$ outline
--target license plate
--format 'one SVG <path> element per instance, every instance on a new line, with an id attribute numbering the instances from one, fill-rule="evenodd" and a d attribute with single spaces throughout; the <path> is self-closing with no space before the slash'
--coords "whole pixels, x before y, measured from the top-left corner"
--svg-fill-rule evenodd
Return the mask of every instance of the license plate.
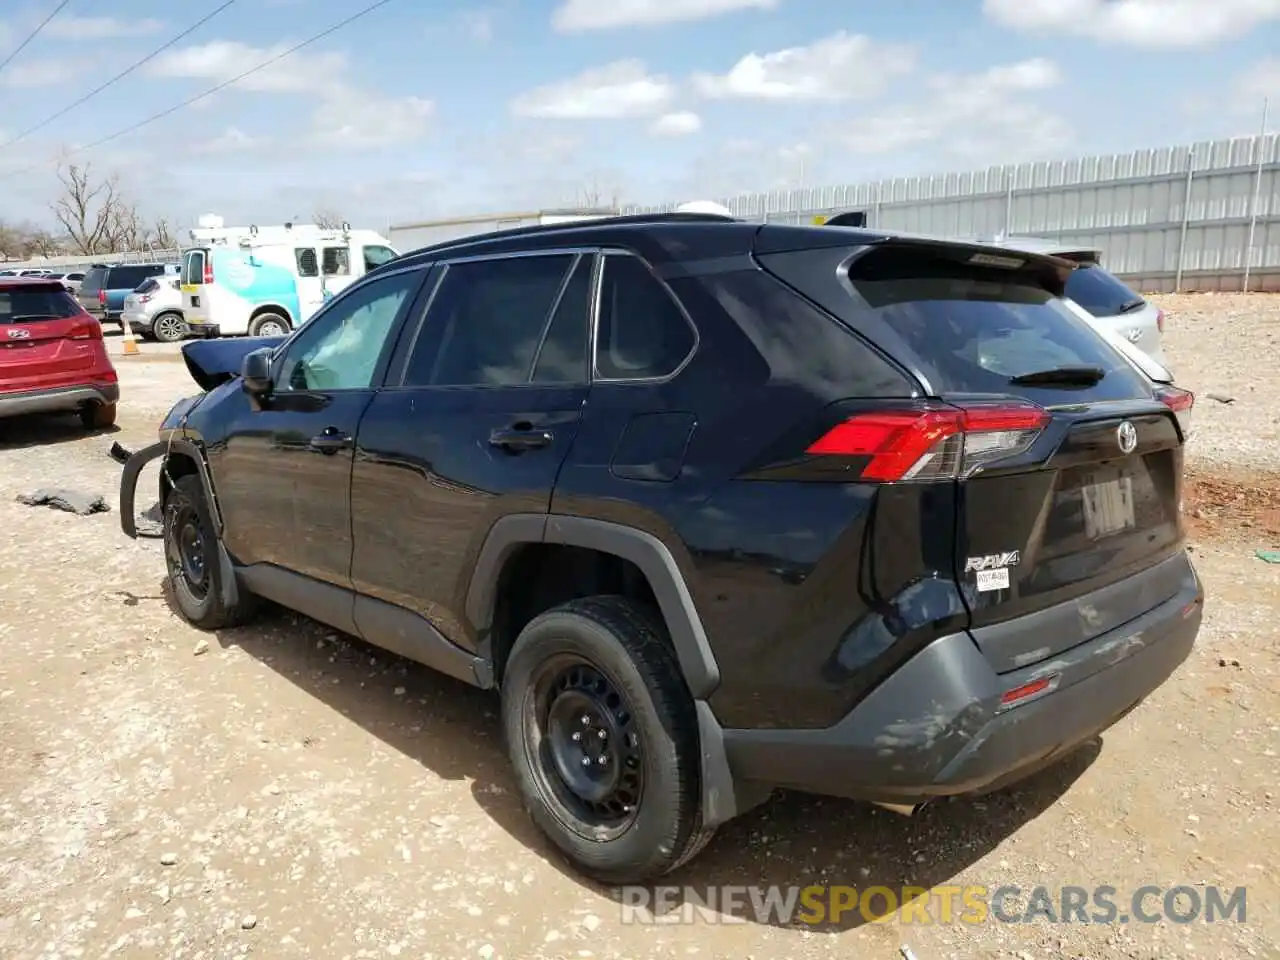
<path id="1" fill-rule="evenodd" d="M 1086 535 L 1092 539 L 1104 538 L 1134 528 L 1136 524 L 1133 494 L 1132 478 L 1124 474 L 1106 479 L 1097 479 L 1082 486 L 1081 493 Z"/>

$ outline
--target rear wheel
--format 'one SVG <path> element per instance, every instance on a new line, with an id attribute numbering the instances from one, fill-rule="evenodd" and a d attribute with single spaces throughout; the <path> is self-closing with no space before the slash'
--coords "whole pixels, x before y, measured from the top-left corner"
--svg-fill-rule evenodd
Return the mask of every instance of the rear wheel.
<path id="1" fill-rule="evenodd" d="M 253 318 L 250 324 L 248 332 L 251 337 L 275 337 L 287 335 L 290 327 L 288 320 L 278 314 L 271 312 L 265 312 Z"/>
<path id="2" fill-rule="evenodd" d="M 536 824 L 583 873 L 609 884 L 645 883 L 674 869 L 699 852 L 713 832 L 702 829 L 700 806 L 700 754 L 694 705 L 661 629 L 642 608 L 622 597 L 600 596 L 572 601 L 540 615 L 520 632 L 502 679 L 502 715 L 508 748 L 524 803 Z"/>
<path id="3" fill-rule="evenodd" d="M 186 338 L 189 334 L 189 329 L 182 316 L 175 313 L 162 313 L 155 318 L 152 329 L 153 337 L 160 342 L 167 343 L 177 342 Z"/>
<path id="4" fill-rule="evenodd" d="M 197 627 L 209 630 L 235 626 L 248 620 L 255 610 L 252 595 L 240 589 L 240 598 L 234 606 L 227 605 L 223 598 L 223 573 L 219 560 L 218 542 L 199 476 L 188 474 L 178 477 L 165 499 L 163 514 L 163 533 L 169 582 L 175 602 L 184 617 Z"/>
<path id="5" fill-rule="evenodd" d="M 117 403 L 103 403 L 101 404 L 92 404 L 83 408 L 79 412 L 79 417 L 84 428 L 90 430 L 105 429 L 115 425 L 117 414 Z"/>

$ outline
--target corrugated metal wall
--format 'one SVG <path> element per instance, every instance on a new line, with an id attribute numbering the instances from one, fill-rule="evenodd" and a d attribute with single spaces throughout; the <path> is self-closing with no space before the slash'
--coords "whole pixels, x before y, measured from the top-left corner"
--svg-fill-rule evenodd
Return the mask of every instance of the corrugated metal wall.
<path id="1" fill-rule="evenodd" d="M 1250 289 L 1280 290 L 1280 135 L 1259 136 L 1137 151 L 1133 153 L 993 167 L 977 171 L 750 194 L 719 200 L 741 218 L 800 224 L 847 210 L 866 210 L 870 227 L 961 237 L 987 236 L 1002 233 L 1060 239 L 1103 250 L 1105 265 L 1144 291 L 1242 289 L 1247 257 Z M 668 212 L 680 201 L 665 204 L 626 207 L 623 213 Z M 1254 222 L 1252 256 L 1248 257 L 1250 221 Z"/>

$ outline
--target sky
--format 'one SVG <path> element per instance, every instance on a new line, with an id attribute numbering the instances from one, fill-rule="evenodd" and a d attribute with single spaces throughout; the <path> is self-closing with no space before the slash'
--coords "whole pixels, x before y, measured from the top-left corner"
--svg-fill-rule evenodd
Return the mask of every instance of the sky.
<path id="1" fill-rule="evenodd" d="M 324 39 L 193 104 L 178 106 L 354 14 L 371 0 L 237 0 L 174 44 L 173 39 L 223 3 L 177 4 L 155 0 L 72 0 L 0 70 L 0 220 L 50 222 L 60 163 L 88 164 L 94 178 L 118 177 L 119 188 L 147 214 L 189 226 L 202 213 L 217 213 L 233 224 L 307 220 L 320 209 L 373 229 L 442 217 L 613 202 L 647 203 L 981 168 L 996 164 L 1124 151 L 1258 132 L 1264 97 L 1271 97 L 1272 132 L 1280 128 L 1280 0 L 625 0 L 391 0 Z M 57 6 L 56 0 L 4 0 L 0 7 L 0 62 Z M 52 122 L 48 119 L 143 57 L 145 64 Z M 123 133 L 164 110 L 167 116 Z"/>

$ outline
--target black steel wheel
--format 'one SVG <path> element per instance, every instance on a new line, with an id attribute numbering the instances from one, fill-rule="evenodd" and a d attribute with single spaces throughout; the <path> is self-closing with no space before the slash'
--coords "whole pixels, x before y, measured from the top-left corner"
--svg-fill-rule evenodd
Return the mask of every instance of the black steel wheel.
<path id="1" fill-rule="evenodd" d="M 237 584 L 232 604 L 228 604 L 222 581 L 224 573 L 219 543 L 209 512 L 200 478 L 193 474 L 177 476 L 163 503 L 163 533 L 168 579 L 174 602 L 186 619 L 196 626 L 206 629 L 218 629 L 237 625 L 249 619 L 255 611 L 255 598 Z"/>

